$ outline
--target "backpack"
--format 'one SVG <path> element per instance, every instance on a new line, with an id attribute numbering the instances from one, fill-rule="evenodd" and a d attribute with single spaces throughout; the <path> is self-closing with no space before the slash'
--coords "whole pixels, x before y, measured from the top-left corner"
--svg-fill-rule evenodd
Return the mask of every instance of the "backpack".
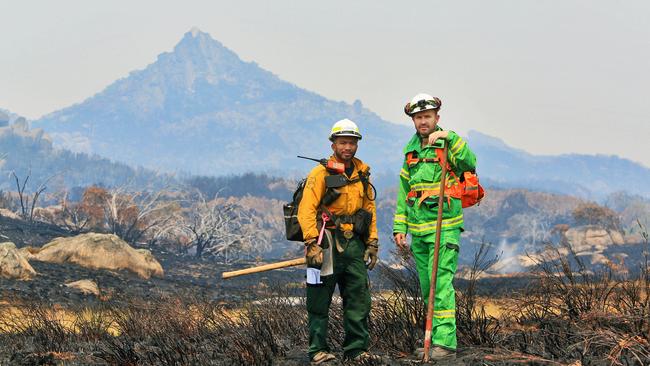
<path id="1" fill-rule="evenodd" d="M 485 195 L 484 188 L 480 185 L 478 175 L 473 171 L 465 171 L 459 179 L 451 167 L 447 162 L 447 171 L 458 183 L 457 185 L 445 187 L 445 195 L 456 198 L 461 200 L 462 207 L 466 208 L 480 203 Z M 406 157 L 408 166 L 419 163 L 418 162 L 441 164 L 444 158 L 443 153 L 443 149 L 437 148 L 435 150 L 437 157 L 435 158 L 418 158 L 416 152 L 409 152 Z"/>
<path id="2" fill-rule="evenodd" d="M 468 171 L 464 172 L 459 179 L 447 161 L 447 171 L 459 182 L 458 186 L 451 188 L 450 196 L 461 199 L 462 208 L 470 207 L 479 204 L 485 195 L 484 188 L 480 185 L 478 175 L 473 171 Z M 439 165 L 444 160 L 446 161 L 443 155 L 444 149 L 435 149 Z"/>
<path id="3" fill-rule="evenodd" d="M 297 217 L 299 205 L 302 198 L 307 178 L 303 178 L 298 184 L 293 194 L 291 201 L 283 205 L 283 211 L 286 235 L 286 239 L 290 241 L 303 241 L 303 234 Z M 329 177 L 334 178 L 340 177 L 338 175 L 329 175 L 325 177 L 328 188 L 339 187 L 357 182 L 357 180 L 350 180 L 346 178 L 345 183 L 341 182 L 341 179 L 328 179 Z M 366 192 L 368 185 L 372 187 L 374 194 L 372 198 L 368 197 L 368 199 L 374 200 L 376 196 L 376 189 L 368 179 L 370 173 L 363 174 L 359 172 L 359 181 L 361 181 L 364 186 L 364 192 Z M 329 182 L 338 182 L 339 185 Z M 336 199 L 339 196 L 335 196 L 332 201 Z M 329 216 L 333 216 L 330 212 Z M 321 204 L 323 201 L 321 198 Z"/>
<path id="4" fill-rule="evenodd" d="M 480 201 L 484 198 L 485 194 L 484 188 L 480 185 L 478 175 L 472 171 L 467 171 L 469 172 L 464 172 L 459 181 L 459 184 L 461 188 L 461 197 L 460 197 L 463 209 L 475 205 L 480 204 Z M 452 170 L 452 174 L 455 175 L 453 172 Z"/>
<path id="5" fill-rule="evenodd" d="M 302 198 L 303 192 L 306 182 L 306 178 L 301 180 L 298 184 L 291 201 L 283 205 L 283 210 L 286 235 L 286 239 L 290 241 L 303 241 L 303 234 L 297 217 L 299 204 Z"/>

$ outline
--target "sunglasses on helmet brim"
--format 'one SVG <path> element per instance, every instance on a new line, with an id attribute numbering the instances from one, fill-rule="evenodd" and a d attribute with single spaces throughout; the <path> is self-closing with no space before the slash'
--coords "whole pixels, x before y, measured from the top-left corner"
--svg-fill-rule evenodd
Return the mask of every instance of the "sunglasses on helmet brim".
<path id="1" fill-rule="evenodd" d="M 421 110 L 419 111 L 423 110 L 429 105 L 434 109 L 440 108 L 440 104 L 435 100 L 419 100 L 418 102 L 409 106 L 409 113 L 413 113 L 417 107 Z"/>

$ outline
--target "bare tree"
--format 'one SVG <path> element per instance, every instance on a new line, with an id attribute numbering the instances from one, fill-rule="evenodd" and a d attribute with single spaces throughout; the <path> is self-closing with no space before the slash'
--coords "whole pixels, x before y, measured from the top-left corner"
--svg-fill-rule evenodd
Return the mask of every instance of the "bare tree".
<path id="1" fill-rule="evenodd" d="M 271 244 L 276 236 L 276 232 L 272 225 L 268 228 L 264 230 L 266 220 L 264 218 L 257 216 L 252 212 L 244 211 L 243 215 L 241 215 L 239 219 L 240 248 L 241 253 L 246 255 L 250 259 L 255 255 L 271 250 Z"/>
<path id="2" fill-rule="evenodd" d="M 237 252 L 244 242 L 245 238 L 241 235 L 240 231 L 242 219 L 244 215 L 242 210 L 238 210 L 234 204 L 224 204 L 220 205 L 213 201 L 206 201 L 202 194 L 199 194 L 198 200 L 190 212 L 185 227 L 188 231 L 192 239 L 192 243 L 196 250 L 196 256 L 201 257 L 206 251 L 216 256 L 222 256 L 225 262 L 231 261 L 233 254 Z"/>
<path id="3" fill-rule="evenodd" d="M 272 239 L 272 232 L 260 230 L 263 224 L 261 219 L 237 204 L 216 199 L 209 201 L 199 192 L 190 208 L 183 214 L 176 214 L 174 218 L 158 228 L 154 235 L 154 239 L 175 242 L 186 252 L 190 248 L 194 249 L 196 257 L 211 255 L 229 263 L 239 260 L 244 252 L 249 256 L 267 249 Z"/>
<path id="4" fill-rule="evenodd" d="M 151 192 L 143 191 L 132 193 L 128 193 L 121 188 L 118 188 L 110 191 L 106 201 L 106 210 L 109 228 L 112 232 L 128 242 L 136 243 L 146 232 L 159 225 L 163 225 L 173 217 L 170 213 L 176 205 L 175 200 L 163 200 L 166 190 L 160 190 L 156 192 Z"/>
<path id="5" fill-rule="evenodd" d="M 107 231 L 116 235 L 128 242 L 134 243 L 141 239 L 144 235 L 158 226 L 163 226 L 173 218 L 173 212 L 177 210 L 178 206 L 177 200 L 168 198 L 169 191 L 164 189 L 153 192 L 145 191 L 131 192 L 125 185 L 108 190 L 98 187 L 88 187 L 84 193 L 81 210 L 87 215 L 90 221 L 89 225 L 92 229 Z"/>
<path id="6" fill-rule="evenodd" d="M 33 222 L 34 216 L 34 210 L 36 207 L 38 200 L 41 195 L 47 188 L 47 183 L 56 176 L 59 174 L 57 173 L 47 178 L 35 189 L 31 196 L 25 192 L 31 175 L 31 170 L 29 170 L 24 180 L 21 182 L 15 171 L 10 172 L 14 178 L 16 184 L 19 202 L 20 204 L 20 215 L 24 220 L 28 220 L 30 223 Z"/>
<path id="7" fill-rule="evenodd" d="M 508 223 L 511 229 L 517 233 L 523 240 L 526 245 L 534 248 L 540 243 L 547 241 L 549 239 L 550 225 L 548 218 L 540 214 L 524 213 L 522 214 L 517 214 L 510 219 Z"/>
<path id="8" fill-rule="evenodd" d="M 162 224 L 152 228 L 150 235 L 149 246 L 159 245 L 163 246 L 172 247 L 172 250 L 178 253 L 186 254 L 192 244 L 192 240 L 189 233 L 185 228 L 187 220 L 184 215 L 179 209 L 170 215 L 169 220 Z"/>
<path id="9" fill-rule="evenodd" d="M 83 209 L 83 205 L 80 203 L 69 202 L 68 197 L 69 193 L 66 189 L 63 193 L 61 200 L 61 209 L 55 219 L 54 224 L 55 224 L 66 229 L 74 234 L 82 233 L 89 225 L 91 218 L 89 214 Z"/>

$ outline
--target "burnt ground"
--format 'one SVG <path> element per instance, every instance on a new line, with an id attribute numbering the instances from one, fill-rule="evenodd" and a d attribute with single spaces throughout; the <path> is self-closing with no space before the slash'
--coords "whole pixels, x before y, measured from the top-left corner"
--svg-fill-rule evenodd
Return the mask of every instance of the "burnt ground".
<path id="1" fill-rule="evenodd" d="M 92 296 L 82 295 L 64 286 L 65 283 L 85 279 L 89 279 L 95 281 L 106 299 L 116 300 L 133 298 L 144 299 L 166 295 L 181 295 L 189 293 L 207 300 L 221 300 L 238 307 L 244 301 L 258 297 L 266 288 L 287 283 L 301 283 L 304 279 L 304 272 L 299 269 L 291 268 L 244 276 L 226 280 L 221 279 L 221 272 L 257 265 L 253 262 L 242 262 L 232 265 L 224 265 L 211 260 L 178 255 L 154 249 L 152 253 L 161 264 L 165 272 L 164 278 L 142 279 L 127 272 L 119 272 L 103 270 L 93 270 L 74 265 L 63 265 L 41 262 L 33 260 L 29 262 L 39 274 L 37 278 L 31 281 L 10 281 L 0 279 L 0 301 L 8 299 L 43 299 L 55 304 L 66 305 L 91 304 L 101 301 Z M 31 223 L 0 216 L 0 241 L 13 241 L 18 248 L 27 246 L 40 247 L 57 237 L 74 235 L 72 233 L 53 225 L 37 222 Z M 501 295 L 509 293 L 514 289 L 524 288 L 529 282 L 527 278 L 518 277 L 481 280 L 478 289 L 480 295 Z M 370 275 L 374 290 L 390 289 L 390 284 L 386 283 L 373 271 Z M 466 281 L 458 279 L 456 287 L 463 288 Z"/>
<path id="2" fill-rule="evenodd" d="M 218 264 L 211 261 L 177 256 L 169 253 L 153 251 L 154 255 L 161 263 L 165 271 L 165 277 L 145 280 L 129 273 L 103 270 L 92 270 L 74 265 L 63 265 L 34 261 L 30 262 L 39 275 L 31 281 L 22 281 L 0 280 L 0 306 L 4 303 L 17 303 L 37 299 L 58 308 L 100 307 L 108 302 L 113 306 L 118 306 L 134 299 L 155 301 L 163 296 L 175 296 L 199 298 L 203 301 L 216 301 L 228 307 L 237 308 L 254 299 L 268 296 L 270 290 L 273 286 L 291 283 L 303 283 L 303 271 L 299 269 L 278 270 L 226 280 L 221 279 L 221 272 L 250 266 L 255 263 L 240 263 L 236 265 L 228 265 Z M 110 364 L 100 357 L 94 357 L 92 353 L 49 353 L 43 354 L 17 350 L 4 352 L 0 350 L 0 365 L 9 364 L 35 365 L 39 364 L 52 365 Z M 456 359 L 449 359 L 432 364 L 456 365 L 473 364 L 485 364 L 486 357 L 495 351 L 475 349 L 460 349 Z M 296 346 L 272 362 L 276 365 L 309 365 L 304 345 Z M 75 281 L 80 279 L 91 279 L 97 283 L 102 293 L 101 299 L 91 295 L 84 295 L 66 287 L 64 283 Z M 372 364 L 391 365 L 411 365 L 420 364 L 419 360 L 407 355 L 387 355 L 375 350 L 382 357 L 381 361 Z M 301 296 L 304 292 L 302 286 L 295 286 L 296 295 Z M 333 366 L 346 364 L 340 361 L 335 361 L 325 364 Z M 497 358 L 488 364 L 501 364 Z M 231 364 L 215 360 L 215 364 Z"/>
<path id="3" fill-rule="evenodd" d="M 278 270 L 226 280 L 221 279 L 221 272 L 252 266 L 253 262 L 230 265 L 219 264 L 211 260 L 180 256 L 154 249 L 152 253 L 160 262 L 165 272 L 164 278 L 143 279 L 127 272 L 88 269 L 74 265 L 62 265 L 33 261 L 29 261 L 39 275 L 31 281 L 19 281 L 0 279 L 0 307 L 33 301 L 57 308 L 79 309 L 84 307 L 97 308 L 104 306 L 127 308 L 134 299 L 154 303 L 162 298 L 198 299 L 197 303 L 208 302 L 217 303 L 227 308 L 240 308 L 253 300 L 273 296 L 275 288 L 284 287 L 283 296 L 304 296 L 304 271 L 296 268 Z M 95 343 L 80 344 L 76 352 L 42 352 L 30 343 L 39 340 L 28 334 L 21 339 L 21 345 L 8 350 L 5 346 L 14 342 L 9 336 L 0 334 L 0 345 L 0 364 L 43 365 L 83 365 L 128 364 L 120 361 L 106 362 L 106 349 L 129 349 L 109 340 L 99 352 Z M 456 360 L 448 359 L 430 364 L 447 365 L 473 365 L 554 364 L 545 359 L 492 348 L 460 347 Z M 0 217 L 0 233 L 19 247 L 28 246 L 41 246 L 56 237 L 71 235 L 58 228 L 42 224 L 29 225 L 9 219 Z M 524 288 L 530 283 L 526 277 L 480 280 L 477 289 L 480 294 L 506 296 L 513 291 Z M 309 361 L 306 355 L 306 334 L 298 334 L 294 344 L 280 344 L 287 352 L 281 352 L 269 363 L 275 365 L 308 365 Z M 373 352 L 383 357 L 374 365 L 409 365 L 422 364 L 408 354 L 386 353 L 374 347 Z M 97 283 L 102 294 L 99 298 L 92 295 L 83 295 L 63 285 L 80 279 L 90 279 Z M 297 319 L 305 314 L 303 305 L 286 315 L 291 319 L 283 320 L 298 324 L 297 332 L 304 332 L 305 320 Z M 371 277 L 374 292 L 390 288 L 390 284 L 373 271 Z M 218 355 L 208 361 L 203 361 L 199 364 L 229 365 L 250 364 L 222 358 Z M 149 354 L 158 352 L 154 346 L 135 343 L 131 352 L 144 352 L 146 346 Z M 341 356 L 340 345 L 333 344 L 333 351 Z M 198 364 L 197 362 L 172 362 L 163 364 Z M 160 364 L 155 362 L 140 361 L 131 364 Z M 346 364 L 338 361 L 326 364 L 333 366 Z M 457 287 L 462 288 L 466 281 L 457 282 Z M 341 312 L 339 307 L 332 312 Z"/>
<path id="4" fill-rule="evenodd" d="M 295 284 L 295 296 L 301 296 L 304 292 L 301 285 L 304 280 L 304 270 L 299 268 L 290 268 L 243 276 L 225 280 L 221 278 L 223 272 L 254 266 L 256 262 L 240 262 L 233 265 L 225 265 L 209 259 L 199 259 L 153 250 L 153 254 L 163 267 L 165 274 L 163 278 L 144 279 L 125 271 L 94 270 L 71 264 L 56 264 L 31 260 L 30 263 L 39 275 L 31 281 L 17 281 L 0 279 L 0 301 L 11 299 L 42 299 L 54 304 L 63 305 L 96 304 L 108 300 L 116 302 L 129 299 L 151 299 L 163 296 L 188 295 L 210 301 L 221 301 L 235 307 L 241 306 L 245 302 L 269 295 L 267 289 L 291 283 Z M 478 294 L 499 297 L 528 285 L 530 279 L 523 277 L 480 280 L 478 286 Z M 87 278 L 96 282 L 102 294 L 101 300 L 91 295 L 83 295 L 65 286 L 63 284 Z M 390 285 L 374 271 L 370 276 L 374 291 L 389 289 Z M 460 279 L 456 281 L 456 288 L 462 289 L 467 281 Z"/>
<path id="5" fill-rule="evenodd" d="M 228 302 L 233 302 L 233 306 L 238 306 L 238 302 L 256 296 L 257 290 L 266 288 L 268 285 L 302 281 L 302 273 L 294 269 L 280 270 L 226 280 L 221 279 L 221 272 L 255 265 L 255 262 L 243 262 L 232 265 L 219 264 L 209 259 L 198 259 L 153 249 L 152 254 L 161 264 L 165 272 L 164 278 L 142 279 L 127 272 L 88 269 L 70 264 L 63 265 L 41 262 L 33 260 L 29 262 L 38 273 L 37 278 L 31 281 L 11 281 L 0 278 L 0 302 L 10 299 L 39 299 L 46 300 L 54 304 L 69 305 L 83 303 L 91 304 L 101 301 L 93 296 L 84 296 L 64 286 L 65 283 L 85 279 L 95 280 L 106 299 L 116 300 L 133 298 L 144 299 L 166 295 L 182 295 L 188 293 L 210 300 L 222 300 Z M 66 237 L 74 234 L 56 226 L 38 222 L 31 223 L 6 217 L 0 215 L 0 242 L 11 241 L 19 248 L 27 246 L 39 247 L 58 237 Z"/>
<path id="6" fill-rule="evenodd" d="M 37 299 L 60 308 L 100 307 L 108 303 L 112 306 L 119 306 L 135 299 L 155 301 L 166 296 L 192 297 L 205 301 L 215 301 L 229 308 L 239 308 L 252 300 L 269 296 L 274 287 L 295 283 L 292 287 L 296 296 L 303 295 L 304 271 L 299 269 L 278 270 L 226 280 L 221 279 L 221 272 L 251 266 L 255 263 L 239 263 L 235 265 L 222 265 L 209 260 L 200 260 L 153 250 L 154 256 L 160 261 L 165 271 L 165 278 L 142 279 L 130 273 L 101 270 L 92 270 L 74 265 L 61 265 L 34 261 L 30 262 L 39 275 L 33 281 L 18 281 L 0 280 L 0 307 L 3 302 L 13 303 Z M 0 351 L 0 364 L 47 365 L 101 365 L 108 364 L 104 358 L 92 356 L 97 353 L 35 353 L 28 350 Z M 466 365 L 537 364 L 526 358 L 515 362 L 512 354 L 500 356 L 498 350 L 461 347 L 456 358 L 430 363 L 434 365 Z M 309 365 L 305 343 L 288 348 L 285 354 L 274 359 L 273 365 Z M 66 287 L 63 283 L 89 278 L 97 283 L 102 293 L 101 299 L 91 295 L 84 295 Z M 383 358 L 374 365 L 416 365 L 422 362 L 407 354 L 387 354 L 375 348 L 374 352 Z M 507 285 L 507 280 L 499 280 L 494 285 L 485 287 L 487 292 L 502 292 Z M 376 291 L 387 286 L 374 271 L 373 280 Z M 325 365 L 333 366 L 351 364 L 336 360 Z M 239 364 L 235 363 L 216 360 L 214 365 Z M 335 353 L 341 358 L 340 346 L 333 345 Z"/>
<path id="7" fill-rule="evenodd" d="M 116 300 L 133 298 L 144 299 L 166 295 L 181 295 L 189 293 L 207 300 L 221 300 L 239 307 L 243 301 L 253 299 L 264 293 L 266 288 L 289 283 L 300 283 L 304 281 L 304 273 L 301 269 L 290 268 L 239 277 L 227 280 L 220 279 L 222 272 L 254 266 L 256 262 L 242 262 L 232 265 L 224 265 L 211 260 L 178 255 L 154 249 L 152 253 L 161 264 L 165 272 L 164 278 L 142 279 L 127 272 L 119 272 L 103 270 L 93 270 L 74 265 L 63 265 L 41 262 L 33 260 L 29 262 L 39 274 L 37 278 L 31 281 L 10 281 L 0 279 L 0 301 L 13 298 L 42 299 L 55 304 L 67 305 L 83 303 L 91 304 L 101 301 L 92 296 L 81 295 L 63 285 L 66 283 L 83 279 L 89 279 L 95 281 L 106 299 Z M 53 225 L 37 222 L 31 223 L 0 216 L 0 241 L 12 241 L 19 248 L 27 246 L 40 247 L 57 237 L 74 235 L 72 233 Z M 529 283 L 529 278 L 522 277 L 479 280 L 478 295 L 506 295 L 515 290 L 525 288 Z M 375 271 L 370 273 L 374 290 L 390 289 L 391 284 L 385 282 Z M 465 286 L 466 281 L 458 279 L 455 286 L 461 289 Z M 265 262 L 275 261 L 270 259 Z"/>
<path id="8" fill-rule="evenodd" d="M 72 236 L 70 232 L 56 226 L 44 223 L 38 222 L 29 223 L 25 221 L 14 219 L 0 215 L 0 242 L 11 241 L 18 247 L 31 246 L 39 247 L 49 242 L 54 238 L 64 236 L 62 237 Z"/>
<path id="9" fill-rule="evenodd" d="M 224 265 L 211 261 L 177 256 L 169 253 L 153 251 L 153 255 L 157 258 L 163 267 L 165 274 L 163 278 L 144 279 L 125 271 L 93 270 L 70 264 L 55 264 L 31 260 L 30 263 L 39 275 L 31 281 L 0 280 L 0 299 L 42 299 L 54 304 L 64 305 L 95 304 L 107 300 L 118 301 L 137 298 L 144 300 L 164 296 L 189 295 L 211 301 L 223 301 L 235 307 L 239 306 L 245 301 L 255 298 L 268 287 L 277 284 L 302 281 L 303 272 L 295 269 L 279 270 L 226 280 L 221 279 L 222 272 L 254 265 L 254 263 L 239 263 L 235 265 Z M 63 284 L 82 279 L 89 279 L 96 282 L 102 294 L 102 300 L 90 295 L 83 295 L 67 287 Z"/>

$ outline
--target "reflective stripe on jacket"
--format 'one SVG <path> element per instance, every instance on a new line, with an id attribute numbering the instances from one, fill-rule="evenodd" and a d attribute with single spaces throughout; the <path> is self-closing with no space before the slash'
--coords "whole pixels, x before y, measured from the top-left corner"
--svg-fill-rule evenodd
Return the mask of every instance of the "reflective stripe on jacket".
<path id="1" fill-rule="evenodd" d="M 415 134 L 407 144 L 404 150 L 405 159 L 400 174 L 400 182 L 397 199 L 393 229 L 393 233 L 405 233 L 409 232 L 413 235 L 425 235 L 436 231 L 438 195 L 433 195 L 422 202 L 416 197 L 407 197 L 410 191 L 438 190 L 441 178 L 442 168 L 439 163 L 425 162 L 419 162 L 411 165 L 407 164 L 406 154 L 415 152 L 420 159 L 436 159 L 435 147 L 429 146 L 421 147 L 419 134 Z M 449 131 L 447 139 L 448 147 L 447 160 L 458 178 L 466 171 L 475 170 L 476 158 L 464 140 L 453 131 Z M 462 202 L 457 198 L 448 197 L 444 199 L 443 212 L 442 230 L 462 229 L 463 221 Z M 457 184 L 450 173 L 446 176 L 447 186 Z M 443 130 L 438 126 L 435 130 Z"/>
<path id="2" fill-rule="evenodd" d="M 329 175 L 326 168 L 319 164 L 308 175 L 303 194 L 302 199 L 299 205 L 297 217 L 303 232 L 303 239 L 307 241 L 318 237 L 317 220 L 318 209 L 322 198 L 326 191 L 325 176 Z M 350 215 L 355 213 L 358 209 L 363 208 L 372 214 L 372 220 L 370 225 L 368 242 L 378 239 L 376 224 L 376 211 L 374 199 L 374 193 L 369 183 L 365 193 L 363 182 L 359 181 L 354 183 L 346 185 L 337 189 L 342 194 L 332 204 L 326 207 L 333 215 Z M 354 180 L 359 178 L 359 171 L 368 173 L 370 169 L 367 165 L 357 158 L 353 158 L 354 170 L 349 179 Z M 341 224 L 341 230 L 352 230 L 352 224 Z M 367 197 L 373 198 L 372 201 Z M 333 155 L 330 160 L 334 159 Z"/>

